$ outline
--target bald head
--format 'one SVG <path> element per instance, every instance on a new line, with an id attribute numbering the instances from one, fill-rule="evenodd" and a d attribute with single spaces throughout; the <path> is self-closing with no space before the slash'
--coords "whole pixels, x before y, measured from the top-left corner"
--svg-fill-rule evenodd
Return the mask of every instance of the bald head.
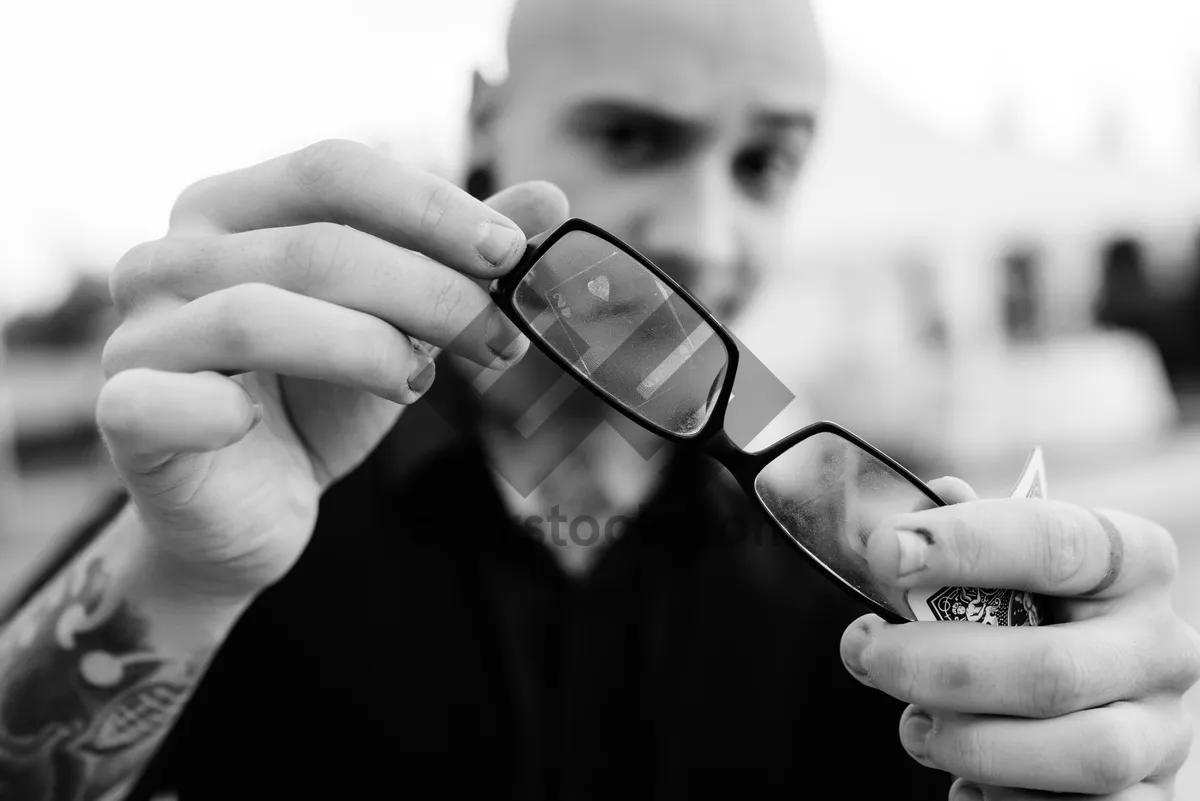
<path id="1" fill-rule="evenodd" d="M 558 75 L 578 73 L 583 65 L 596 69 L 620 63 L 636 81 L 657 80 L 671 61 L 677 69 L 715 76 L 728 72 L 769 74 L 771 70 L 787 70 L 806 79 L 808 92 L 819 93 L 825 84 L 825 55 L 809 1 L 803 0 L 516 0 L 506 42 L 510 81 L 519 84 L 529 79 L 542 84 Z"/>
<path id="2" fill-rule="evenodd" d="M 601 225 L 633 245 L 701 297 L 720 316 L 729 318 L 740 308 L 767 267 L 780 262 L 786 211 L 807 155 L 826 85 L 825 56 L 807 0 L 517 0 L 508 35 L 509 76 L 501 88 L 481 85 L 473 141 L 475 162 L 489 164 L 501 185 L 540 178 L 558 184 L 569 198 L 572 213 Z"/>

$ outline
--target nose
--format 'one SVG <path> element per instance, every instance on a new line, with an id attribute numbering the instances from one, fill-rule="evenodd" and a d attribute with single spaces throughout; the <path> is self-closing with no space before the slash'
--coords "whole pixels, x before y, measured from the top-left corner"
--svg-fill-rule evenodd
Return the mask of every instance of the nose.
<path id="1" fill-rule="evenodd" d="M 650 258 L 702 299 L 712 299 L 727 291 L 726 285 L 732 281 L 739 250 L 737 215 L 738 209 L 732 178 L 718 159 L 706 159 L 670 175 L 642 217 L 637 239 Z"/>

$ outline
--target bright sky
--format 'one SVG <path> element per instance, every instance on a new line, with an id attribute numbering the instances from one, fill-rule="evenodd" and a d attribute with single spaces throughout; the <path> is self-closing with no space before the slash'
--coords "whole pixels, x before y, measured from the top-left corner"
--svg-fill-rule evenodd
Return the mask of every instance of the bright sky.
<path id="1" fill-rule="evenodd" d="M 992 122 L 997 104 L 1017 103 L 1028 119 L 1030 145 L 1062 153 L 1079 147 L 1091 134 L 1092 116 L 1110 102 L 1128 113 L 1130 143 L 1144 159 L 1161 163 L 1195 154 L 1200 147 L 1200 3 L 1190 0 L 941 0 L 827 0 L 820 4 L 825 29 L 838 56 L 926 118 L 948 129 L 972 135 Z"/>
<path id="2" fill-rule="evenodd" d="M 389 137 L 413 149 L 397 155 L 449 167 L 458 156 L 458 126 L 473 65 L 482 61 L 495 69 L 508 0 L 343 0 L 337 4 L 307 0 L 215 0 L 185 5 L 137 0 L 45 0 L 7 5 L 0 13 L 0 73 L 5 76 L 0 166 L 0 312 L 48 301 L 66 282 L 65 264 L 104 268 L 134 243 L 161 236 L 172 198 L 197 177 L 245 165 L 332 135 L 379 144 Z M 1000 103 L 1018 104 L 1028 122 L 1022 134 L 1031 147 L 1067 154 L 1088 145 L 1096 110 L 1115 102 L 1128 114 L 1130 146 L 1137 157 L 1162 166 L 1200 155 L 1200 4 L 1193 0 L 904 0 L 824 0 L 819 7 L 835 57 L 928 122 L 967 138 L 990 131 Z"/>

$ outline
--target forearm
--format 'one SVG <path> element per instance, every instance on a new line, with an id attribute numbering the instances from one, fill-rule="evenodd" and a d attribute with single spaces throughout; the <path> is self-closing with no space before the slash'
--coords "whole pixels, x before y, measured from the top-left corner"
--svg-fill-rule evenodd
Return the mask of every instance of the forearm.
<path id="1" fill-rule="evenodd" d="M 211 657 L 236 620 L 245 604 L 209 601 L 188 590 L 155 557 L 131 507 L 24 604 L 0 633 L 0 799 L 116 799 L 137 777 L 175 720 Z"/>

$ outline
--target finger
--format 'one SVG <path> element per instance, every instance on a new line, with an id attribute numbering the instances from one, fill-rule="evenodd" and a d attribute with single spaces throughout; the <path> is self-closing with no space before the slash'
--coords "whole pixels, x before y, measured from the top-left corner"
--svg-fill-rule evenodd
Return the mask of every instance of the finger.
<path id="1" fill-rule="evenodd" d="M 1159 784 L 1141 783 L 1116 793 L 1102 795 L 1069 793 L 1055 793 L 1021 789 L 971 785 L 964 781 L 951 787 L 950 801 L 1168 801 L 1174 797 L 1170 789 Z M 972 786 L 973 790 L 965 789 Z"/>
<path id="2" fill-rule="evenodd" d="M 119 309 L 126 310 L 161 300 L 163 295 L 192 300 L 247 283 L 262 283 L 371 315 L 439 348 L 445 347 L 484 366 L 505 367 L 519 359 L 529 344 L 474 279 L 426 257 L 350 228 L 330 223 L 315 223 L 303 226 L 258 230 L 230 235 L 189 238 L 168 238 L 131 250 L 118 264 L 109 283 Z"/>
<path id="3" fill-rule="evenodd" d="M 215 234 L 300 225 L 324 221 L 339 223 L 422 253 L 439 262 L 479 277 L 491 277 L 515 263 L 523 249 L 526 237 L 512 221 L 443 178 L 410 167 L 357 143 L 332 139 L 248 168 L 209 178 L 190 187 L 181 195 L 172 213 L 172 233 Z"/>
<path id="4" fill-rule="evenodd" d="M 990 627 L 967 622 L 889 624 L 870 614 L 850 625 L 842 637 L 841 654 L 847 669 L 864 683 L 898 699 L 925 707 L 968 713 L 1048 718 L 1156 692 L 1183 694 L 1197 674 L 1194 639 L 1183 622 L 1176 617 L 1126 616 L 1117 621 L 1097 618 L 1069 625 L 1037 627 Z"/>
<path id="5" fill-rule="evenodd" d="M 1061 596 L 1117 597 L 1145 589 L 1159 590 L 1169 586 L 1177 572 L 1177 557 L 1174 542 L 1166 531 L 1152 522 L 1119 512 L 1090 510 L 1059 502 L 1020 498 L 975 501 L 899 516 L 872 532 L 868 542 L 868 558 L 871 569 L 880 579 L 901 587 L 940 586 L 998 587 Z"/>
<path id="6" fill-rule="evenodd" d="M 1119 792 L 1146 779 L 1158 770 L 1165 754 L 1174 750 L 1175 743 L 1190 730 L 1190 722 L 1181 707 L 1168 709 L 1144 704 L 1120 703 L 1041 721 L 1001 717 L 984 717 L 946 713 L 927 714 L 915 706 L 907 708 L 900 722 L 900 741 L 912 757 L 926 766 L 944 770 L 978 784 L 1049 791 L 1098 794 Z"/>
<path id="7" fill-rule="evenodd" d="M 531 181 L 512 186 L 494 195 L 486 201 L 488 205 L 518 225 L 528 238 L 564 222 L 569 217 L 569 203 L 567 197 L 556 185 L 543 181 Z"/>
<path id="8" fill-rule="evenodd" d="M 361 389 L 399 403 L 413 403 L 427 388 L 432 376 L 429 363 L 413 351 L 409 338 L 386 322 L 365 314 L 264 284 L 245 284 L 201 297 L 172 311 L 159 313 L 122 326 L 110 339 L 104 354 L 105 371 L 110 375 L 138 366 L 173 372 L 215 371 L 230 374 L 259 371 L 319 380 Z"/>
<path id="9" fill-rule="evenodd" d="M 181 374 L 144 369 L 133 369 L 122 372 L 108 380 L 99 395 L 96 414 L 98 427 L 109 449 L 117 470 L 126 478 L 159 470 L 163 464 L 179 454 L 215 451 L 241 441 L 261 418 L 262 410 L 237 382 L 215 373 Z"/>
<path id="10" fill-rule="evenodd" d="M 954 477 L 944 477 L 928 482 L 928 487 L 947 504 L 955 504 L 977 499 L 976 492 L 964 481 Z M 936 508 L 934 503 L 923 496 L 915 505 L 913 511 L 922 511 L 927 509 Z"/>
<path id="11" fill-rule="evenodd" d="M 955 504 L 979 499 L 977 495 L 971 486 L 966 482 L 959 478 L 947 476 L 929 482 L 929 487 L 948 504 Z"/>
<path id="12" fill-rule="evenodd" d="M 959 778 L 952 783 L 948 796 L 948 801 L 983 801 L 982 789 L 979 786 Z"/>

